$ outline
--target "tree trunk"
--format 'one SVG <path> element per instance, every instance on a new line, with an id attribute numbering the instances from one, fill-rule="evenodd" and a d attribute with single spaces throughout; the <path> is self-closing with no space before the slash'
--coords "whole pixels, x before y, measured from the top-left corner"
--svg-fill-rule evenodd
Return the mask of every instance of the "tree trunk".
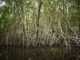
<path id="1" fill-rule="evenodd" d="M 22 11 L 21 16 L 21 21 L 23 33 L 22 36 L 23 39 L 22 44 L 24 48 L 24 42 L 26 34 L 25 30 L 24 19 L 25 18 L 24 15 L 24 6 L 25 0 L 22 0 L 21 13 Z"/>
<path id="2" fill-rule="evenodd" d="M 36 37 L 38 41 L 39 33 L 39 25 L 40 15 L 40 11 L 42 3 L 42 1 L 40 0 L 38 11 L 38 15 L 36 23 Z"/>
<path id="3" fill-rule="evenodd" d="M 79 23 L 79 35 L 78 33 L 80 39 L 80 21 Z"/>
<path id="4" fill-rule="evenodd" d="M 61 23 L 62 29 L 65 34 L 66 31 L 65 29 L 66 25 L 65 16 L 64 12 L 65 12 L 64 8 L 65 9 L 64 7 L 65 3 L 64 5 L 64 0 L 63 1 L 62 7 L 63 5 L 62 14 L 62 19 Z"/>
<path id="5" fill-rule="evenodd" d="M 79 33 L 80 31 L 80 21 L 79 23 Z"/>
<path id="6" fill-rule="evenodd" d="M 51 25 L 51 35 L 53 38 L 53 34 L 55 31 L 55 0 L 53 0 L 53 9 L 52 14 L 53 12 L 52 16 Z"/>

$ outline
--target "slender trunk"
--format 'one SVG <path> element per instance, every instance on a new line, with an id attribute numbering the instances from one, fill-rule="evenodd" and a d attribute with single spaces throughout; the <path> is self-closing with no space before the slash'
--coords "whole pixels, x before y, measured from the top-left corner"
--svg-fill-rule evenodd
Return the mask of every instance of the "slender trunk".
<path id="1" fill-rule="evenodd" d="M 64 0 L 63 0 L 63 4 L 62 7 L 63 5 L 62 14 L 62 19 L 61 24 L 63 32 L 67 32 L 65 30 L 66 25 L 65 16 L 64 11 L 65 13 L 64 7 L 65 3 L 64 5 Z"/>
<path id="2" fill-rule="evenodd" d="M 41 0 L 40 1 L 40 2 L 38 10 L 38 15 L 36 23 L 36 37 L 38 41 L 39 33 L 39 25 L 40 15 L 40 11 L 42 3 Z"/>
<path id="3" fill-rule="evenodd" d="M 80 21 L 79 23 L 79 33 L 80 31 Z"/>
<path id="4" fill-rule="evenodd" d="M 23 33 L 22 35 L 23 39 L 22 44 L 24 48 L 24 41 L 26 33 L 25 30 L 24 19 L 24 6 L 25 0 L 22 0 L 21 13 L 22 11 L 21 16 L 21 21 Z"/>
<path id="5" fill-rule="evenodd" d="M 64 15 L 65 17 L 64 10 L 65 12 L 64 7 L 65 3 L 64 5 L 64 0 L 63 1 L 63 17 L 65 20 Z"/>
<path id="6" fill-rule="evenodd" d="M 13 7 L 13 21 L 12 21 L 13 22 L 12 25 L 14 25 L 16 21 L 16 19 L 15 18 L 16 18 L 16 8 L 17 7 L 16 5 L 17 3 L 16 0 L 14 0 L 15 3 L 14 3 L 14 7 Z M 15 45 L 16 42 L 15 42 L 15 39 L 13 39 L 13 41 L 12 41 L 12 45 Z M 13 29 L 12 30 L 13 31 Z M 15 17 L 15 18 L 14 17 Z"/>
<path id="7" fill-rule="evenodd" d="M 52 37 L 55 29 L 54 25 L 55 27 L 55 0 L 53 0 L 53 9 L 52 14 L 53 12 L 52 16 L 51 27 L 52 33 L 51 31 L 51 35 Z"/>
<path id="8" fill-rule="evenodd" d="M 27 27 L 27 32 L 29 29 L 29 24 L 27 19 L 26 21 Z M 28 20 L 30 18 L 29 17 L 29 13 L 28 11 L 26 18 L 27 17 Z"/>
<path id="9" fill-rule="evenodd" d="M 80 37 L 80 21 L 79 23 L 79 27 L 78 25 L 79 29 L 79 34 L 78 32 L 79 39 Z"/>
<path id="10" fill-rule="evenodd" d="M 21 9 L 22 14 L 21 17 L 22 15 L 21 19 L 22 17 L 21 21 L 24 25 L 24 0 L 22 0 L 22 4 Z"/>

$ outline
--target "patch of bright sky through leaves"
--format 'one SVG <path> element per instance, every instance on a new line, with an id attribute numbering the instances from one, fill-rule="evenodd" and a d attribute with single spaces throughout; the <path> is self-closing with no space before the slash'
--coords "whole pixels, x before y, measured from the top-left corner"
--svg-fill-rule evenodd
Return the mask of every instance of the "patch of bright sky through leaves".
<path id="1" fill-rule="evenodd" d="M 6 4 L 3 0 L 3 2 L 0 0 L 0 7 L 4 6 Z M 38 5 L 37 1 L 35 4 L 36 8 Z M 41 9 L 41 12 L 43 12 L 43 9 Z M 28 1 L 27 1 L 28 3 L 30 2 Z"/>
<path id="2" fill-rule="evenodd" d="M 0 0 L 0 7 L 5 5 L 6 4 L 3 0 L 3 2 Z"/>

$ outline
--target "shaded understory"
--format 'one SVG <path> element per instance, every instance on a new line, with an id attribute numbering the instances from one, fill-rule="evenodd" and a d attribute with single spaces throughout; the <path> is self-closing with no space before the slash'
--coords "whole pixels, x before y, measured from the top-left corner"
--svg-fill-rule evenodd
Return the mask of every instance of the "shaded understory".
<path id="1" fill-rule="evenodd" d="M 36 49 L 32 48 L 28 49 L 27 48 L 13 47 L 8 47 L 6 48 L 0 48 L 0 60 L 79 60 L 80 58 L 80 49 L 78 48 L 76 48 L 68 49 L 60 47 L 58 48 L 34 48 Z"/>

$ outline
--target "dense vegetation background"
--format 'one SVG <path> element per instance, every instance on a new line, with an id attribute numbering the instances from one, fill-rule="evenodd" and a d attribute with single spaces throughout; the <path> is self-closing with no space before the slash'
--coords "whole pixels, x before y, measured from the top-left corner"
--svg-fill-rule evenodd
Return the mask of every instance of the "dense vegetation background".
<path id="1" fill-rule="evenodd" d="M 80 45 L 80 0 L 0 0 L 0 46 L 3 45 L 24 46 L 22 47 L 27 46 L 25 47 L 33 46 L 37 47 L 38 46 L 70 46 L 68 47 Z"/>

